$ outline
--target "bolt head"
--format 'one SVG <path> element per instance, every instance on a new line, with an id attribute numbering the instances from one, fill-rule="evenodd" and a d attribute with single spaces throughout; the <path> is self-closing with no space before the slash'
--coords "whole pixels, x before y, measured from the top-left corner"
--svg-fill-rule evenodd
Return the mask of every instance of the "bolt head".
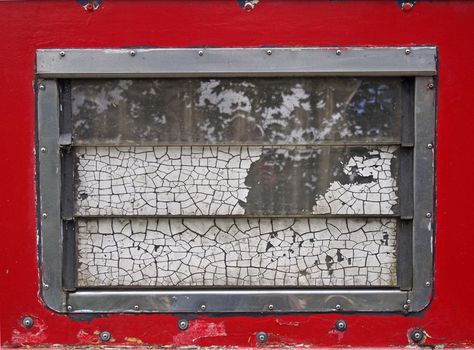
<path id="1" fill-rule="evenodd" d="M 432 286 L 431 285 L 431 282 L 428 281 L 424 284 L 428 287 Z"/>
<path id="2" fill-rule="evenodd" d="M 205 55 L 204 54 L 204 53 L 201 49 L 199 52 L 198 50 L 198 55 L 201 56 Z"/>
<path id="3" fill-rule="evenodd" d="M 423 340 L 424 336 L 424 331 L 421 329 L 416 329 L 411 332 L 410 337 L 413 342 L 417 343 Z"/>
<path id="4" fill-rule="evenodd" d="M 28 316 L 27 316 L 22 319 L 22 325 L 23 327 L 28 329 L 32 327 L 34 325 L 34 321 L 32 317 Z"/>
<path id="5" fill-rule="evenodd" d="M 59 53 L 60 57 L 65 57 L 66 53 L 64 51 L 60 51 Z"/>
<path id="6" fill-rule="evenodd" d="M 135 305 L 134 308 L 135 311 L 138 311 L 140 309 L 139 305 Z"/>
<path id="7" fill-rule="evenodd" d="M 132 56 L 136 56 L 136 51 L 135 50 L 132 50 L 129 52 L 130 56 L 134 57 Z"/>
<path id="8" fill-rule="evenodd" d="M 268 304 L 268 309 L 270 310 L 274 310 L 274 305 L 270 304 L 269 306 Z"/>
<path id="9" fill-rule="evenodd" d="M 108 342 L 111 338 L 111 333 L 107 331 L 102 331 L 99 336 L 101 341 L 104 342 Z"/>
<path id="10" fill-rule="evenodd" d="M 336 49 L 336 55 L 341 55 L 342 53 L 342 51 L 338 49 L 337 51 Z"/>
<path id="11" fill-rule="evenodd" d="M 47 213 L 43 213 L 42 216 L 43 219 L 45 219 L 49 216 L 48 215 Z"/>
<path id="12" fill-rule="evenodd" d="M 202 304 L 200 308 L 202 309 L 200 310 L 204 310 L 202 311 L 206 310 L 206 305 L 204 304 Z"/>
<path id="13" fill-rule="evenodd" d="M 343 320 L 338 320 L 337 322 L 336 320 L 335 326 L 336 330 L 341 331 L 345 331 L 347 328 L 347 323 Z"/>
<path id="14" fill-rule="evenodd" d="M 339 311 L 340 310 L 342 309 L 341 305 L 339 304 L 338 303 L 335 307 L 335 309 Z"/>
<path id="15" fill-rule="evenodd" d="M 263 332 L 258 332 L 256 336 L 257 342 L 262 343 L 266 343 L 268 339 L 268 337 L 267 333 Z"/>
<path id="16" fill-rule="evenodd" d="M 40 149 L 42 153 L 47 153 L 47 148 L 45 147 L 41 147 L 41 149 Z"/>
<path id="17" fill-rule="evenodd" d="M 272 55 L 272 49 L 271 51 L 270 49 L 266 51 L 267 55 Z"/>
<path id="18" fill-rule="evenodd" d="M 426 218 L 431 218 L 432 217 L 432 213 L 430 212 L 428 212 L 425 214 Z"/>
<path id="19" fill-rule="evenodd" d="M 71 305 L 68 305 L 67 308 L 68 311 L 72 311 L 73 309 Z"/>
<path id="20" fill-rule="evenodd" d="M 181 330 L 185 330 L 187 329 L 189 325 L 187 320 L 179 320 L 178 323 L 178 328 Z"/>
<path id="21" fill-rule="evenodd" d="M 433 148 L 433 144 L 429 143 L 427 146 L 428 149 L 432 149 Z"/>
<path id="22" fill-rule="evenodd" d="M 411 50 L 407 48 L 405 51 L 405 54 L 408 55 L 411 53 Z"/>
<path id="23" fill-rule="evenodd" d="M 404 304 L 403 307 L 404 310 L 408 310 L 409 309 L 409 305 L 408 304 Z"/>
<path id="24" fill-rule="evenodd" d="M 254 8 L 255 7 L 253 3 L 251 2 L 246 2 L 244 5 L 244 10 L 248 12 L 252 11 Z"/>
<path id="25" fill-rule="evenodd" d="M 45 90 L 45 86 L 42 82 L 39 86 L 40 91 L 41 90 Z"/>
<path id="26" fill-rule="evenodd" d="M 430 89 L 434 89 L 434 84 L 435 83 L 431 82 L 427 84 L 427 88 Z"/>
<path id="27" fill-rule="evenodd" d="M 43 286 L 44 289 L 47 290 L 49 289 L 49 285 L 46 283 L 44 283 Z"/>

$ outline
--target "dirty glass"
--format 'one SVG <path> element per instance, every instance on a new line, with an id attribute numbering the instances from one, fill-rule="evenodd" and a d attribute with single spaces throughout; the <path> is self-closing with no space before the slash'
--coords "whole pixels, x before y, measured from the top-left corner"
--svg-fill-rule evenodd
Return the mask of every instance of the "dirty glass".
<path id="1" fill-rule="evenodd" d="M 400 202 L 399 198 L 401 125 L 404 97 L 404 80 L 400 78 L 258 78 L 109 79 L 71 79 L 71 99 L 74 215 L 78 258 L 76 275 L 77 285 L 82 288 L 109 287 L 208 288 L 295 287 L 392 287 L 397 286 L 397 237 L 399 229 Z"/>
<path id="2" fill-rule="evenodd" d="M 74 143 L 82 145 L 189 144 L 309 144 L 328 141 L 365 142 L 398 142 L 400 137 L 402 78 L 302 78 L 291 78 L 147 79 L 121 80 L 116 79 L 100 80 L 72 80 L 72 110 Z"/>

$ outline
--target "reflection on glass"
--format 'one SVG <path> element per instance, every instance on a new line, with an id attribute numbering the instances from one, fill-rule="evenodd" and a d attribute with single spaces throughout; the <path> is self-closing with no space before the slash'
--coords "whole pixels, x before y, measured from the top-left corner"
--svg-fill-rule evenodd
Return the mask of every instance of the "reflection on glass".
<path id="1" fill-rule="evenodd" d="M 324 141 L 343 141 L 398 142 L 400 131 L 402 78 L 223 78 L 215 79 L 187 78 L 183 79 L 138 79 L 130 80 L 108 79 L 80 79 L 72 80 L 73 137 L 76 144 L 236 144 L 308 144 Z"/>

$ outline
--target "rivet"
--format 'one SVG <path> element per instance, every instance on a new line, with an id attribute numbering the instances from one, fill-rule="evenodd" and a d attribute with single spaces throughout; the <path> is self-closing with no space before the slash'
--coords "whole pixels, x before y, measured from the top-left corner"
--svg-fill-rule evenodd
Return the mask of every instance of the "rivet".
<path id="1" fill-rule="evenodd" d="M 262 343 L 266 343 L 268 339 L 268 337 L 267 333 L 263 332 L 258 332 L 256 336 L 257 342 Z"/>
<path id="2" fill-rule="evenodd" d="M 134 50 L 132 50 L 129 52 L 130 56 L 135 56 L 136 55 L 136 51 Z"/>
<path id="3" fill-rule="evenodd" d="M 73 309 L 74 308 L 70 305 L 68 305 L 67 308 L 68 311 L 72 311 Z"/>
<path id="4" fill-rule="evenodd" d="M 272 49 L 271 51 L 270 49 L 266 51 L 267 55 L 272 55 Z"/>
<path id="5" fill-rule="evenodd" d="M 408 304 L 404 304 L 403 307 L 404 310 L 408 310 L 409 309 L 409 305 Z"/>
<path id="6" fill-rule="evenodd" d="M 432 286 L 431 285 L 431 282 L 428 281 L 424 284 L 428 287 Z"/>
<path id="7" fill-rule="evenodd" d="M 45 147 L 41 147 L 41 149 L 40 149 L 42 153 L 47 153 L 47 148 Z"/>
<path id="8" fill-rule="evenodd" d="M 269 306 L 268 304 L 268 309 L 271 310 L 275 309 L 274 308 L 274 305 L 270 304 Z"/>
<path id="9" fill-rule="evenodd" d="M 407 48 L 405 51 L 405 54 L 408 55 L 411 53 L 411 50 Z"/>
<path id="10" fill-rule="evenodd" d="M 22 325 L 23 327 L 28 329 L 32 327 L 34 325 L 34 321 L 32 317 L 28 316 L 27 316 L 22 319 Z"/>
<path id="11" fill-rule="evenodd" d="M 135 311 L 138 311 L 140 309 L 139 305 L 135 305 L 134 308 Z"/>
<path id="12" fill-rule="evenodd" d="M 434 88 L 434 84 L 435 83 L 431 82 L 427 84 L 427 88 L 429 89 L 433 89 Z"/>
<path id="13" fill-rule="evenodd" d="M 187 320 L 186 320 L 183 319 L 178 321 L 178 328 L 181 330 L 185 330 L 187 329 L 189 325 Z"/>
<path id="14" fill-rule="evenodd" d="M 199 52 L 198 50 L 198 55 L 201 56 L 205 55 L 204 54 L 204 51 L 200 50 Z"/>
<path id="15" fill-rule="evenodd" d="M 341 305 L 339 304 L 338 303 L 335 307 L 335 309 L 339 311 L 340 310 L 342 309 Z"/>
<path id="16" fill-rule="evenodd" d="M 46 291 L 47 290 L 49 289 L 49 285 L 47 283 L 43 283 L 43 287 Z"/>
<path id="17" fill-rule="evenodd" d="M 39 88 L 41 90 L 45 90 L 45 85 L 42 83 L 40 83 Z"/>
<path id="18" fill-rule="evenodd" d="M 421 329 L 416 329 L 411 332 L 410 337 L 413 342 L 417 343 L 423 340 L 424 336 L 424 331 Z"/>
<path id="19" fill-rule="evenodd" d="M 429 143 L 427 146 L 428 149 L 432 149 L 433 148 L 433 144 Z"/>
<path id="20" fill-rule="evenodd" d="M 408 298 L 406 301 L 407 304 L 410 304 L 411 302 L 410 298 L 409 300 Z"/>
<path id="21" fill-rule="evenodd" d="M 42 214 L 42 218 L 45 219 L 49 216 L 48 215 L 46 212 Z"/>
<path id="22" fill-rule="evenodd" d="M 347 329 L 347 325 L 345 321 L 343 320 L 338 320 L 337 322 L 336 320 L 335 326 L 336 330 L 341 331 L 345 331 Z"/>
<path id="23" fill-rule="evenodd" d="M 59 53 L 60 57 L 63 57 L 67 54 L 63 51 L 60 51 Z"/>
<path id="24" fill-rule="evenodd" d="M 200 310 L 204 310 L 202 311 L 206 310 L 206 305 L 204 304 L 202 304 L 200 308 L 202 309 Z"/>
<path id="25" fill-rule="evenodd" d="M 108 342 L 111 338 L 111 333 L 107 331 L 102 331 L 99 336 L 101 341 L 104 342 Z"/>
<path id="26" fill-rule="evenodd" d="M 336 49 L 336 55 L 341 55 L 342 53 L 342 51 L 338 49 L 337 51 Z"/>
<path id="27" fill-rule="evenodd" d="M 432 213 L 430 212 L 428 212 L 425 214 L 426 218 L 431 218 L 432 217 Z"/>

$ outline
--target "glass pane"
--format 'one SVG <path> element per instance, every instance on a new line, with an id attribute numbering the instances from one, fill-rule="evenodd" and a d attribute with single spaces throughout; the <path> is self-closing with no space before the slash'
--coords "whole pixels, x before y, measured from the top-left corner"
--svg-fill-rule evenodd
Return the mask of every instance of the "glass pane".
<path id="1" fill-rule="evenodd" d="M 78 286 L 83 287 L 143 286 L 172 287 L 297 287 L 320 286 L 397 286 L 396 261 L 396 241 L 397 221 L 393 219 L 343 219 L 304 218 L 288 219 L 279 218 L 269 219 L 221 218 L 156 218 L 142 219 L 103 218 L 99 219 L 82 219 L 78 221 Z"/>
<path id="2" fill-rule="evenodd" d="M 201 144 L 310 144 L 317 142 L 344 141 L 349 142 L 399 142 L 401 113 L 402 78 L 286 78 L 150 79 L 121 80 L 117 79 L 72 79 L 72 107 L 74 143 L 78 145 L 118 145 Z"/>
<path id="3" fill-rule="evenodd" d="M 137 215 L 245 215 L 249 216 L 282 215 L 310 216 L 319 214 L 368 215 L 383 215 L 398 214 L 398 146 L 348 147 L 323 147 L 291 146 L 281 147 L 259 146 L 160 146 L 156 147 L 76 147 L 76 205 L 75 211 L 78 216 L 114 215 L 118 216 Z"/>

